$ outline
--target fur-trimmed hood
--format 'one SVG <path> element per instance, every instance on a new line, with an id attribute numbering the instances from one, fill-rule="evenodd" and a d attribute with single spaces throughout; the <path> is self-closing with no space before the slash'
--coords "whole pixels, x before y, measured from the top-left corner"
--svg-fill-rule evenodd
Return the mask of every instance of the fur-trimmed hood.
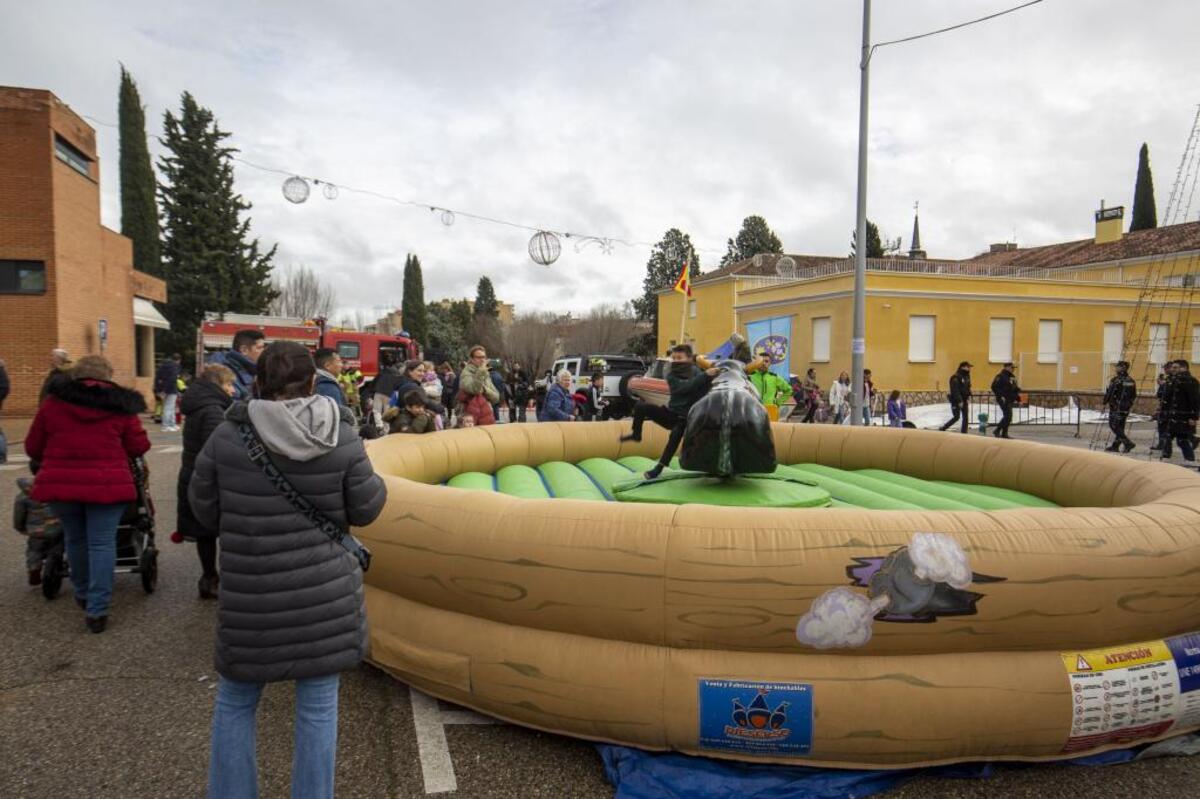
<path id="1" fill-rule="evenodd" d="M 144 397 L 137 391 L 119 386 L 112 382 L 94 379 L 78 379 L 60 380 L 52 380 L 47 394 L 77 408 L 128 415 L 135 415 L 145 412 L 147 407 Z"/>

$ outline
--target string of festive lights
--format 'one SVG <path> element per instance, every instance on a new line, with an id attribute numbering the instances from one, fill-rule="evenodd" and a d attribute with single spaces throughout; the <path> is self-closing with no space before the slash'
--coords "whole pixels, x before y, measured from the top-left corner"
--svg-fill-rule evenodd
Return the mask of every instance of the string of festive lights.
<path id="1" fill-rule="evenodd" d="M 437 215 L 444 226 L 453 226 L 459 217 L 490 224 L 531 232 L 528 248 L 529 257 L 539 265 L 550 266 L 562 255 L 562 239 L 571 240 L 577 253 L 594 244 L 604 255 L 611 255 L 617 245 L 633 248 L 652 248 L 657 245 L 653 242 L 627 239 L 622 237 L 584 233 L 545 226 L 531 225 L 436 204 L 408 199 L 369 189 L 353 187 L 303 174 L 299 171 L 282 169 L 253 162 L 236 154 L 229 154 L 231 159 L 244 166 L 258 171 L 285 176 L 281 189 L 284 199 L 293 204 L 302 204 L 308 201 L 314 187 L 319 187 L 326 200 L 336 200 L 343 191 L 394 203 L 402 206 L 425 209 Z M 84 114 L 84 118 L 98 125 L 116 129 L 118 125 Z M 696 252 L 719 253 L 724 251 L 715 248 L 693 247 Z M 149 135 L 165 147 L 165 141 L 159 135 Z"/>

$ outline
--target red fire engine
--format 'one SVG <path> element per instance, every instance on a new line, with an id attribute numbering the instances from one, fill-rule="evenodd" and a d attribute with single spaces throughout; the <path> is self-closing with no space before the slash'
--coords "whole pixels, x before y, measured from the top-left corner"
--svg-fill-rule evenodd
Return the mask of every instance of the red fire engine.
<path id="1" fill-rule="evenodd" d="M 419 358 L 418 343 L 406 335 L 385 335 L 347 330 L 327 326 L 324 319 L 311 320 L 229 313 L 221 314 L 209 312 L 197 332 L 197 358 L 207 358 L 208 354 L 231 348 L 234 335 L 241 330 L 249 329 L 261 331 L 268 343 L 275 341 L 294 341 L 311 349 L 328 348 L 336 350 L 341 357 L 346 369 L 359 369 L 367 382 L 377 376 L 384 353 L 391 353 L 394 359 L 400 361 Z"/>

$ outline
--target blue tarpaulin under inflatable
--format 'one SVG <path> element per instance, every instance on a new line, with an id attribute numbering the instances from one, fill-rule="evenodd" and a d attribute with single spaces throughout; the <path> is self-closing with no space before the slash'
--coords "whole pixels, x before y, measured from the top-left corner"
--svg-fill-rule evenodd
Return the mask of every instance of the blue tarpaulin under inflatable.
<path id="1" fill-rule="evenodd" d="M 972 763 L 903 770 L 859 770 L 785 766 L 718 760 L 668 752 L 650 752 L 614 745 L 597 745 L 608 781 L 615 787 L 615 799 L 803 799 L 840 799 L 866 797 L 886 791 L 917 777 L 941 777 L 953 779 L 981 779 L 990 777 L 997 769 L 1037 767 L 1038 764 L 1002 763 Z M 1173 755 L 1191 755 L 1200 752 L 1200 736 L 1192 735 L 1152 744 L 1059 761 L 1074 765 L 1093 766 L 1110 765 L 1147 757 Z"/>

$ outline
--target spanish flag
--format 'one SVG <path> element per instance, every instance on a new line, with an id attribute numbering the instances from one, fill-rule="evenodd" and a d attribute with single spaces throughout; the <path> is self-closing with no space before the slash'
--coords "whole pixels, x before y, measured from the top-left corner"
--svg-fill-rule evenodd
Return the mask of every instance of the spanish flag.
<path id="1" fill-rule="evenodd" d="M 681 273 L 673 288 L 674 291 L 685 295 L 688 297 L 692 296 L 689 274 L 689 263 L 685 259 Z"/>

